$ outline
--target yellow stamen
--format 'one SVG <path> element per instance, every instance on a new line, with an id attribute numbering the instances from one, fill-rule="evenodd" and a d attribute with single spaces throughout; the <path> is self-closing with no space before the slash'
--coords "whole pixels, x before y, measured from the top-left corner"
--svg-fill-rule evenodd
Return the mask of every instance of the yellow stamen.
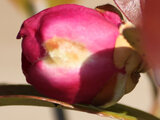
<path id="1" fill-rule="evenodd" d="M 51 63 L 57 66 L 72 67 L 76 66 L 77 68 L 78 66 L 80 67 L 83 63 L 89 56 L 91 54 L 86 48 L 83 44 L 79 43 L 63 38 L 53 37 L 55 38 L 46 41 L 44 45 L 44 47 L 48 53 L 47 59 L 46 57 L 47 62 Z"/>

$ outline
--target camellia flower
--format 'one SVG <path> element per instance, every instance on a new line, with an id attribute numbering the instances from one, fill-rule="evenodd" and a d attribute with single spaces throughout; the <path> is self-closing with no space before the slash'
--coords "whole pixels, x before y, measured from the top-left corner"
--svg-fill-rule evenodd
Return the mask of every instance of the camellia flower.
<path id="1" fill-rule="evenodd" d="M 17 38 L 23 38 L 22 45 L 22 68 L 27 81 L 35 87 L 38 91 L 47 96 L 52 98 L 73 104 L 78 103 L 100 105 L 106 104 L 110 105 L 116 102 L 126 93 L 130 92 L 135 86 L 138 80 L 140 71 L 141 59 L 137 52 L 129 45 L 122 35 L 122 23 L 119 15 L 113 12 L 96 10 L 73 4 L 66 4 L 47 9 L 33 16 L 25 21 L 22 26 Z"/>

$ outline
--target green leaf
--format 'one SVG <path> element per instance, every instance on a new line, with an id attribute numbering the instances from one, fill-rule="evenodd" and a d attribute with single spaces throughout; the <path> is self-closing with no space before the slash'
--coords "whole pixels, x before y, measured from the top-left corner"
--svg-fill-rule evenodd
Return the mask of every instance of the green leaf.
<path id="1" fill-rule="evenodd" d="M 108 108 L 102 108 L 89 105 L 75 104 L 73 105 L 63 102 L 49 98 L 43 96 L 36 91 L 32 86 L 28 85 L 0 85 L 0 106 L 17 105 L 30 105 L 35 106 L 54 107 L 64 109 L 76 110 L 79 111 L 86 112 L 99 115 L 108 117 L 115 118 L 119 120 L 160 120 L 160 119 L 157 118 L 149 114 L 139 110 L 123 105 L 119 104 L 116 104 Z"/>

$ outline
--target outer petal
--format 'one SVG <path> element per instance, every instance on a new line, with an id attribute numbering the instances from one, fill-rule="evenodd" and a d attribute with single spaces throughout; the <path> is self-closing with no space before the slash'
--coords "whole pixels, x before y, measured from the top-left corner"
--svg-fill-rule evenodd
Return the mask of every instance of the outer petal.
<path id="1" fill-rule="evenodd" d="M 146 3 L 144 13 L 143 24 L 144 22 L 143 30 L 143 34 L 144 40 L 143 38 L 142 44 L 144 48 L 146 56 L 148 62 L 155 72 L 154 72 L 156 77 L 160 85 L 160 55 L 159 50 L 160 52 L 160 12 L 160 1 L 158 0 L 147 0 Z"/>
<path id="2" fill-rule="evenodd" d="M 53 7 L 51 12 L 45 14 L 41 20 L 41 24 L 39 33 L 38 33 L 42 40 L 45 41 L 50 39 L 56 36 L 70 39 L 71 40 L 81 43 L 83 43 L 90 51 L 97 52 L 97 51 L 109 48 L 114 48 L 115 41 L 118 34 L 119 34 L 117 25 L 111 24 L 110 20 L 106 19 L 105 19 L 104 15 L 92 9 L 77 5 L 63 5 L 61 6 Z"/>
<path id="3" fill-rule="evenodd" d="M 114 48 L 115 41 L 118 34 L 119 34 L 118 29 L 116 25 L 110 23 L 111 19 L 106 19 L 112 16 L 116 16 L 116 14 L 110 15 L 106 15 L 112 13 L 103 14 L 96 11 L 82 6 L 71 4 L 69 5 L 63 5 L 54 7 L 43 11 L 26 20 L 23 24 L 17 38 L 19 38 L 23 37 L 23 41 L 22 46 L 23 52 L 29 61 L 33 62 L 44 56 L 44 51 L 42 47 L 42 43 L 45 41 L 57 36 L 68 38 L 75 41 L 84 43 L 89 50 L 93 50 L 95 52 L 99 50 L 105 49 L 108 48 Z"/>

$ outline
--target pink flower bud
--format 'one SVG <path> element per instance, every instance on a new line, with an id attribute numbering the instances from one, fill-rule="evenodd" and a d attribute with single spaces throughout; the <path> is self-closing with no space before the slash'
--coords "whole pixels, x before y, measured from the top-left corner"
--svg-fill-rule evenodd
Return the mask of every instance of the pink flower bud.
<path id="1" fill-rule="evenodd" d="M 23 24 L 17 38 L 23 38 L 22 45 L 22 68 L 28 82 L 34 86 L 38 91 L 49 97 L 66 102 L 73 104 L 74 103 L 93 104 L 97 105 L 101 105 L 107 102 L 116 101 L 123 95 L 125 90 L 123 89 L 120 91 L 115 92 L 115 89 L 118 89 L 117 84 L 122 84 L 121 86 L 125 87 L 126 86 L 117 79 L 118 74 L 125 74 L 124 68 L 119 69 L 115 67 L 113 57 L 113 52 L 114 54 L 116 40 L 119 34 L 119 25 L 121 24 L 121 20 L 119 16 L 112 12 L 107 11 L 102 13 L 92 9 L 77 5 L 72 4 L 68 5 L 67 4 L 50 8 L 43 11 L 26 20 Z M 113 95 L 116 93 L 119 95 Z"/>

